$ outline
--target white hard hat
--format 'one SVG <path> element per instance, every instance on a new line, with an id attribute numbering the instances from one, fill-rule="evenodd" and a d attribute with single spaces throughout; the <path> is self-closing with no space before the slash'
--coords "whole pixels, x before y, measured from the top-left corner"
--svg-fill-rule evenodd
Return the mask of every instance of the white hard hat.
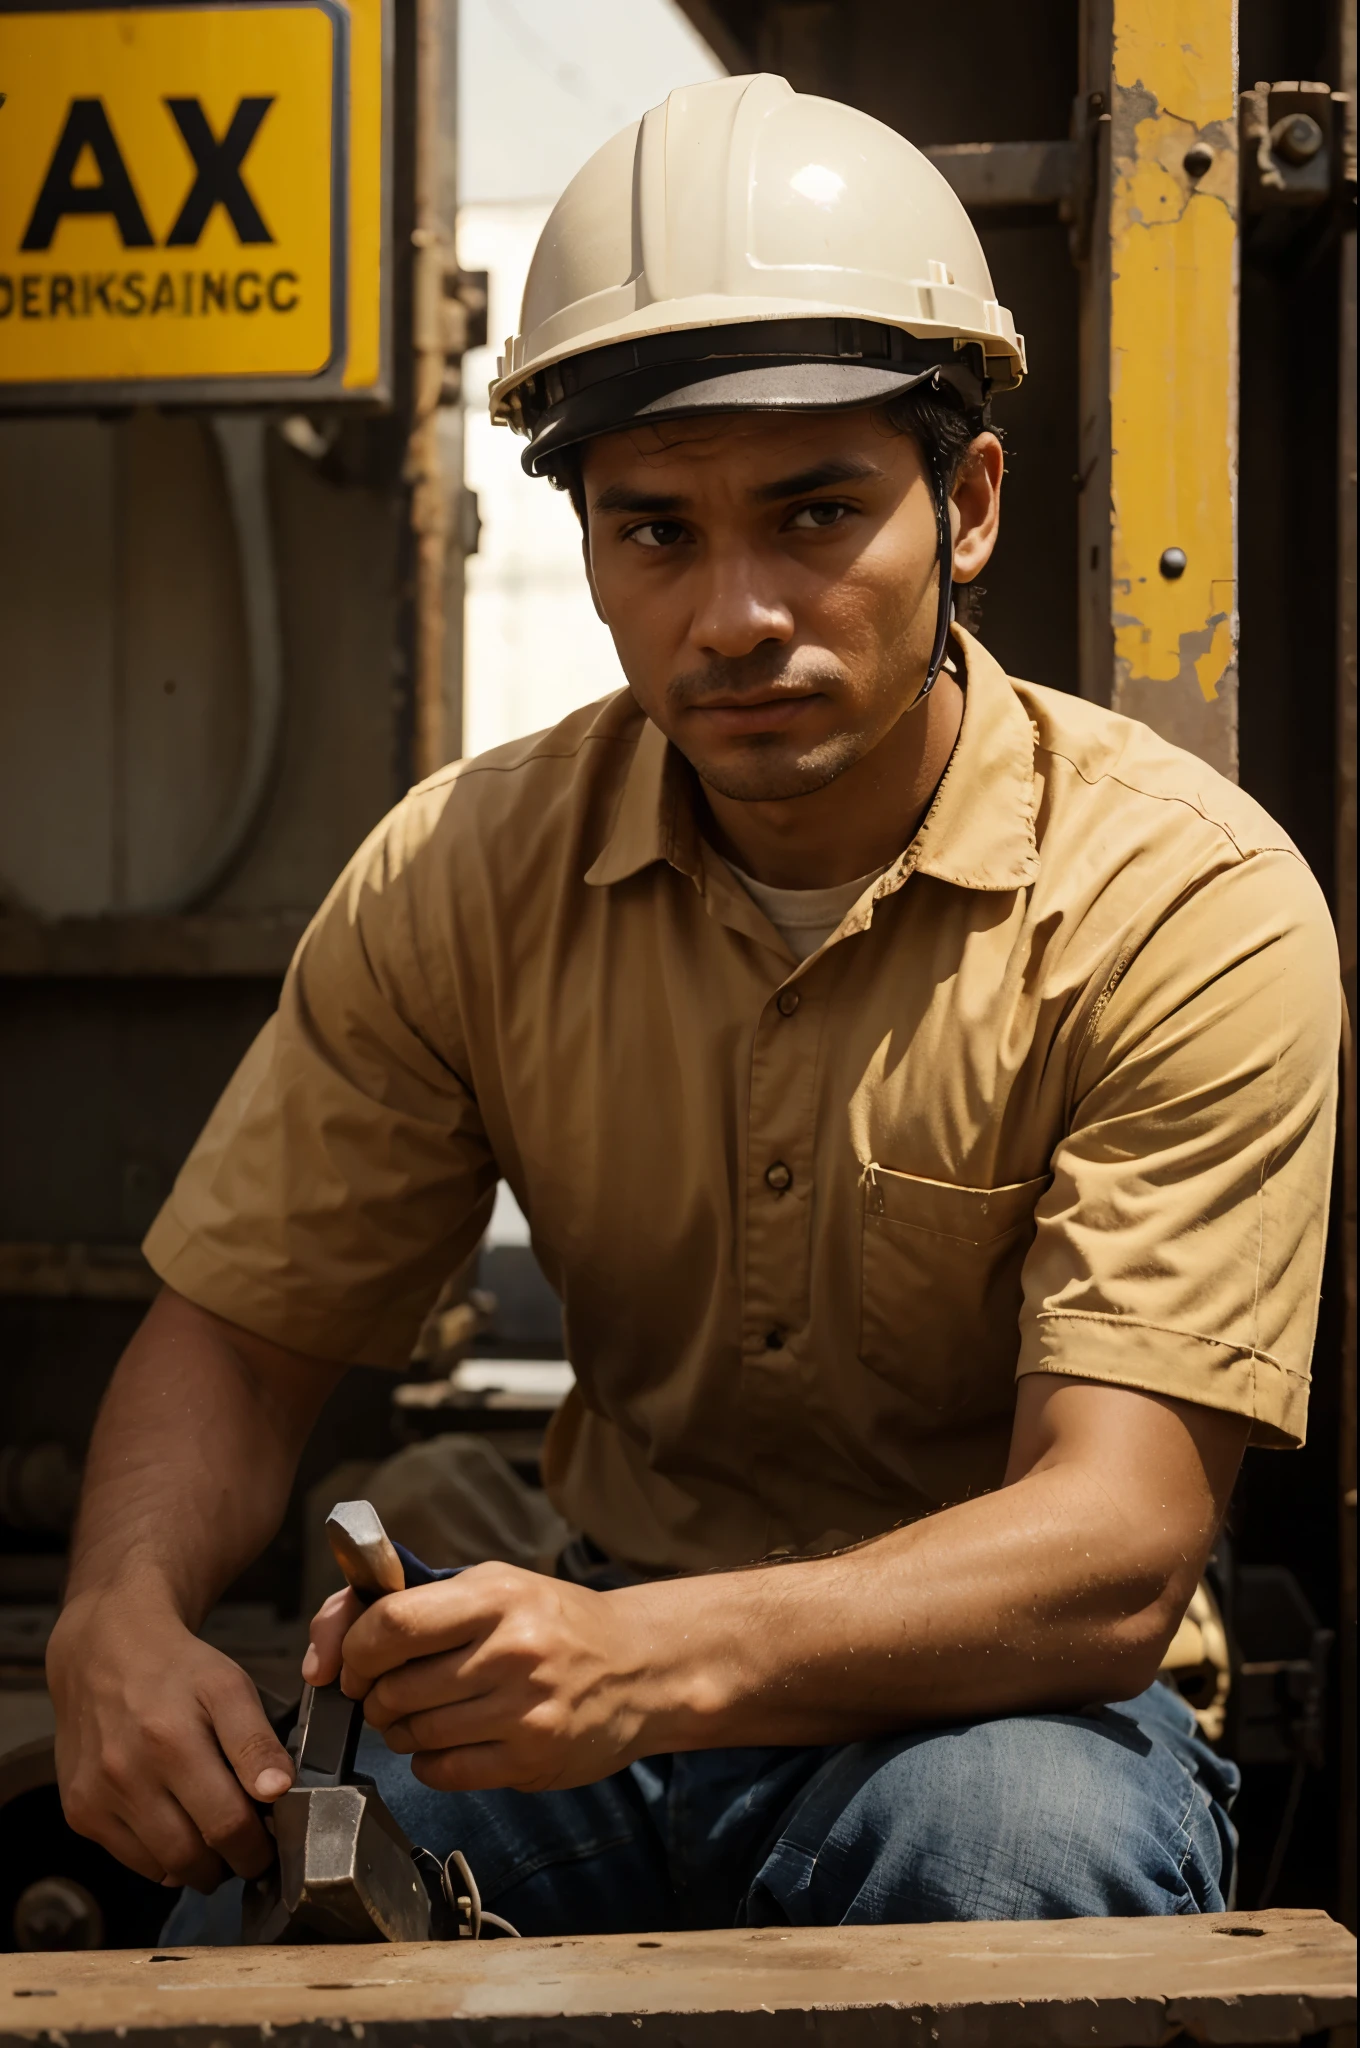
<path id="1" fill-rule="evenodd" d="M 519 334 L 509 340 L 491 389 L 491 418 L 531 437 L 523 466 L 539 474 L 562 449 L 629 423 L 735 409 L 815 410 L 885 401 L 929 379 L 950 384 L 979 412 L 990 390 L 1016 387 L 1025 372 L 1024 346 L 1010 313 L 997 302 L 979 240 L 958 197 L 928 159 L 897 133 L 855 108 L 795 92 L 781 77 L 761 75 L 708 82 L 680 90 L 598 150 L 569 184 L 542 231 L 526 283 Z"/>

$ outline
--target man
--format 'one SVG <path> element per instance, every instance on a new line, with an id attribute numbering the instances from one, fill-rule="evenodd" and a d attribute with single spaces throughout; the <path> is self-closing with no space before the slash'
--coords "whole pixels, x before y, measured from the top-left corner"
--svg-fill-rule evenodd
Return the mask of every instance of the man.
<path id="1" fill-rule="evenodd" d="M 868 118 L 760 78 L 678 93 L 579 173 L 546 228 L 493 406 L 530 438 L 525 464 L 573 493 L 589 578 L 630 687 L 542 736 L 440 773 L 399 806 L 352 862 L 298 950 L 277 1014 L 226 1091 L 146 1246 L 167 1286 L 117 1372 L 94 1441 L 69 1593 L 50 1656 L 67 1814 L 141 1872 L 202 1890 L 268 1861 L 257 1811 L 292 1775 L 244 1677 L 192 1630 L 277 1524 L 310 1422 L 347 1363 L 400 1366 L 438 1283 L 476 1245 L 501 1175 L 518 1195 L 565 1310 L 577 1386 L 551 1431 L 544 1468 L 551 1499 L 582 1536 L 555 1579 L 492 1562 L 359 1613 L 346 1594 L 317 1617 L 304 1674 L 366 1697 L 366 1762 L 414 1839 L 468 1854 L 486 1902 L 526 1932 L 1219 1909 L 1231 1892 L 1233 1776 L 1156 1673 L 1222 1519 L 1245 1442 L 1300 1442 L 1324 1233 L 1338 1017 L 1335 952 L 1321 897 L 1294 848 L 1248 798 L 1147 731 L 1061 692 L 1011 680 L 951 618 L 951 591 L 982 571 L 998 536 L 1002 451 L 984 422 L 988 388 L 1018 381 L 1024 356 L 963 211 L 924 159 Z"/>

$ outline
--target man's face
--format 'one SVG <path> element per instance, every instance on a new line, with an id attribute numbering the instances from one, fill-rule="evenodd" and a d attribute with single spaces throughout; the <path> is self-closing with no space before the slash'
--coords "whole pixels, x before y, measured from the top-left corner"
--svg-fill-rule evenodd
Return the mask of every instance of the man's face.
<path id="1" fill-rule="evenodd" d="M 918 696 L 928 665 L 936 624 L 936 516 L 928 476 L 915 442 L 867 411 L 803 415 L 731 414 L 604 436 L 585 445 L 582 474 L 588 515 L 587 560 L 596 597 L 636 699 L 714 791 L 738 801 L 775 801 L 799 796 L 826 785 L 872 750 Z M 993 486 L 988 520 L 963 518 L 961 573 L 975 575 L 990 552 L 996 517 Z M 999 484 L 1000 447 L 987 435 L 974 448 L 989 444 Z"/>

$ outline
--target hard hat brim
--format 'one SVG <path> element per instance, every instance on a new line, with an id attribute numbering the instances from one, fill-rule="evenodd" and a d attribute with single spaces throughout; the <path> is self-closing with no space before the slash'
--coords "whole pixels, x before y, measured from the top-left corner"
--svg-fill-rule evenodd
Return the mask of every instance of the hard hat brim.
<path id="1" fill-rule="evenodd" d="M 721 369 L 714 360 L 644 367 L 573 393 L 545 411 L 535 424 L 521 463 L 528 475 L 543 475 L 565 451 L 601 435 L 713 414 L 752 412 L 814 412 L 847 410 L 885 404 L 935 378 L 955 383 L 954 366 L 935 362 L 911 368 L 852 361 L 792 361 L 783 356 L 759 360 L 747 357 Z"/>

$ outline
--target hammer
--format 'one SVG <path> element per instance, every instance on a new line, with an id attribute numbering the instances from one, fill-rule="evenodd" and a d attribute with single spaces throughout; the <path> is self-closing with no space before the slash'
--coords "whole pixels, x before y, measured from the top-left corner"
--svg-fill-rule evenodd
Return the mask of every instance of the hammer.
<path id="1" fill-rule="evenodd" d="M 456 1936 L 460 1931 L 438 1858 L 410 1843 L 369 1779 L 355 1772 L 354 1761 L 363 1722 L 363 1704 L 342 1694 L 338 1679 L 323 1687 L 305 1686 L 289 1747 L 296 1759 L 295 1785 L 273 1805 L 270 1819 L 278 1847 L 277 1865 L 246 1887 L 242 1936 L 246 1942 L 337 1941 L 421 1941 Z M 371 1503 L 361 1500 L 338 1503 L 326 1522 L 327 1539 L 350 1587 L 365 1605 L 390 1592 L 454 1576 L 458 1568 L 434 1570 L 391 1541 Z"/>

